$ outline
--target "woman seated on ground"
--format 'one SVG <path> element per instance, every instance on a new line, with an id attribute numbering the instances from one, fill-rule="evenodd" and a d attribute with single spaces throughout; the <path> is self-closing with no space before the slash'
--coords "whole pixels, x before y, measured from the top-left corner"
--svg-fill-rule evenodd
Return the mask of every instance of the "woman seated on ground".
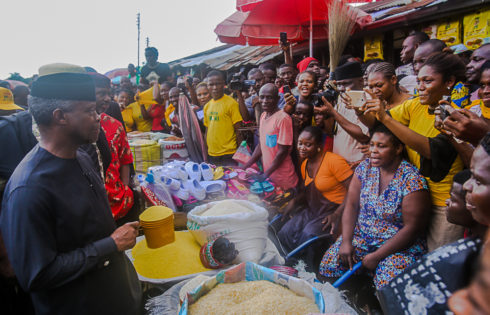
<path id="1" fill-rule="evenodd" d="M 370 141 L 371 149 L 370 158 L 362 162 L 357 168 L 351 182 L 345 204 L 345 208 L 342 218 L 342 234 L 324 255 L 320 268 L 320 274 L 326 277 L 339 277 L 358 261 L 362 261 L 363 267 L 373 273 L 375 286 L 379 289 L 386 285 L 389 281 L 422 256 L 426 251 L 426 247 L 424 235 L 428 220 L 430 205 L 430 197 L 425 179 L 419 174 L 418 169 L 403 159 L 403 144 L 385 127 L 381 125 L 374 130 Z"/>
<path id="2" fill-rule="evenodd" d="M 366 115 L 376 114 L 376 119 L 392 131 L 407 147 L 409 161 L 417 167 L 428 182 L 432 199 L 432 214 L 427 238 L 429 252 L 441 246 L 455 241 L 462 238 L 464 228 L 448 223 L 445 214 L 445 201 L 448 197 L 454 175 L 463 168 L 463 161 L 469 164 L 472 150 L 467 143 L 459 143 L 451 137 L 442 134 L 435 126 L 436 117 L 435 112 L 444 95 L 451 95 L 452 90 L 456 83 L 464 79 L 465 75 L 465 67 L 458 56 L 447 53 L 437 53 L 430 56 L 421 68 L 418 74 L 419 84 L 419 97 L 407 101 L 389 110 L 389 115 L 387 114 L 386 107 L 387 102 L 378 98 L 368 101 Z"/>
<path id="3" fill-rule="evenodd" d="M 132 109 L 128 107 L 130 104 L 134 99 L 134 95 L 132 91 L 126 89 L 122 89 L 117 92 L 117 102 L 119 105 L 125 126 L 126 132 L 130 132 L 134 130 L 135 126 L 134 127 L 135 123 L 133 117 Z"/>
<path id="4" fill-rule="evenodd" d="M 298 196 L 289 203 L 283 212 L 283 218 L 291 218 L 281 229 L 278 234 L 279 241 L 288 252 L 314 236 L 325 234 L 332 235 L 327 242 L 326 248 L 333 242 L 336 236 L 342 214 L 344 198 L 353 172 L 345 159 L 338 155 L 330 152 L 324 152 L 322 146 L 323 142 L 322 132 L 318 127 L 308 126 L 300 134 L 298 142 L 298 149 L 300 157 L 303 161 L 301 165 L 301 173 L 303 180 Z M 310 248 L 307 254 L 311 265 L 312 255 L 317 248 Z"/>
<path id="5" fill-rule="evenodd" d="M 476 221 L 466 206 L 465 198 L 466 192 L 462 187 L 471 177 L 471 170 L 465 169 L 455 175 L 450 197 L 447 201 L 446 215 L 449 222 L 466 227 L 467 237 L 437 249 L 419 260 L 394 279 L 377 294 L 385 314 L 402 314 L 407 311 L 411 314 L 444 314 L 449 312 L 447 301 L 453 292 L 467 286 L 477 271 L 481 242 L 485 237 L 487 226 Z M 429 273 L 425 272 L 428 265 L 434 269 Z M 428 298 L 420 299 L 423 295 Z M 409 274 L 409 278 L 404 276 Z"/>

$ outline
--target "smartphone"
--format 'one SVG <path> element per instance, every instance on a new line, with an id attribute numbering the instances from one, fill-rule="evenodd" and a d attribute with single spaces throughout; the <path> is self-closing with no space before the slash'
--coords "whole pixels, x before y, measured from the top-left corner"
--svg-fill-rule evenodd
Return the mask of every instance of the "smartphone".
<path id="1" fill-rule="evenodd" d="M 284 85 L 283 88 L 284 94 L 288 93 L 291 94 L 291 90 L 289 86 L 290 85 Z"/>
<path id="2" fill-rule="evenodd" d="M 255 80 L 244 80 L 243 83 L 244 85 L 249 86 L 255 86 L 256 82 Z"/>
<path id="3" fill-rule="evenodd" d="M 280 41 L 282 44 L 283 45 L 287 45 L 287 33 L 285 32 L 280 32 Z"/>
<path id="4" fill-rule="evenodd" d="M 365 103 L 367 98 L 366 97 L 366 93 L 363 91 L 346 91 L 345 93 L 350 97 L 352 101 L 351 105 L 354 107 L 362 107 Z"/>
<path id="5" fill-rule="evenodd" d="M 441 104 L 443 105 L 439 105 L 440 111 L 440 117 L 443 122 L 449 115 L 450 117 L 450 113 L 446 108 L 447 105 Z M 451 103 L 451 96 L 447 95 L 444 95 L 442 98 L 442 100 L 448 102 L 450 105 Z"/>
<path id="6" fill-rule="evenodd" d="M 439 115 L 442 121 L 443 121 L 448 117 L 451 115 L 449 111 L 445 107 L 449 105 L 439 105 L 440 109 L 440 115 Z"/>

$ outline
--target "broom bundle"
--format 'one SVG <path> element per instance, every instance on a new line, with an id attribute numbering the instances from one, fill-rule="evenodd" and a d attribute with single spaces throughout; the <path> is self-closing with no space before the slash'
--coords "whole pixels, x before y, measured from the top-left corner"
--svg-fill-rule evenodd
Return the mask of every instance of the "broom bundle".
<path id="1" fill-rule="evenodd" d="M 328 4 L 328 25 L 329 43 L 330 65 L 330 72 L 333 73 L 338 64 L 354 27 L 359 13 L 359 11 L 346 4 L 343 0 L 330 0 Z"/>

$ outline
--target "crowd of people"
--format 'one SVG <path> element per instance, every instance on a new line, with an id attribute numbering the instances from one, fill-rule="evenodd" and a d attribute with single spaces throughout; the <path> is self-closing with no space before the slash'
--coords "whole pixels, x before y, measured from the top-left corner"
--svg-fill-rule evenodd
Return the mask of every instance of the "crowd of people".
<path id="1" fill-rule="evenodd" d="M 305 58 L 296 65 L 267 63 L 229 75 L 217 70 L 210 70 L 205 77 L 176 76 L 167 64 L 158 62 L 158 50 L 149 46 L 145 52 L 147 62 L 140 71 L 131 66 L 129 76 L 116 84 L 93 69 L 63 64 L 42 66 L 30 89 L 13 89 L 2 82 L 0 104 L 0 135 L 2 147 L 10 150 L 0 162 L 3 200 L 0 221 L 3 243 L 0 259 L 4 291 L 18 284 L 29 293 L 37 314 L 67 311 L 86 314 L 88 303 L 98 311 L 133 313 L 140 300 L 134 273 L 122 251 L 133 246 L 137 228 L 138 206 L 131 178 L 133 161 L 126 132 L 163 132 L 181 136 L 187 132 L 181 118 L 186 107 L 198 119 L 206 147 L 207 162 L 213 165 L 248 168 L 260 163 L 262 172 L 253 175 L 257 181 L 269 180 L 275 186 L 295 196 L 280 212 L 282 216 L 277 239 L 288 252 L 314 236 L 324 236 L 320 242 L 306 251 L 305 256 L 323 280 L 336 279 L 361 260 L 364 273 L 370 275 L 377 290 L 384 290 L 400 274 L 461 239 L 482 240 L 478 270 L 473 272 L 472 264 L 455 265 L 451 268 L 468 268 L 464 279 L 452 279 L 458 283 L 440 304 L 448 305 L 455 314 L 468 314 L 468 309 L 490 314 L 488 294 L 490 260 L 485 235 L 490 219 L 490 44 L 484 44 L 473 52 L 468 63 L 438 40 L 414 31 L 403 42 L 400 68 L 382 60 L 363 61 L 347 54 L 332 72 L 315 58 Z M 244 139 L 252 149 L 250 159 L 239 166 L 233 156 Z M 151 102 L 142 102 L 146 94 L 150 93 Z"/>

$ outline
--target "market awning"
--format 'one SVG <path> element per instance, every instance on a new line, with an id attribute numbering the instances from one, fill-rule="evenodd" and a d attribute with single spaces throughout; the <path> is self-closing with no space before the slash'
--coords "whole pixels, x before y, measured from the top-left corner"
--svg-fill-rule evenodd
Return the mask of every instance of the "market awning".
<path id="1" fill-rule="evenodd" d="M 226 45 L 191 56 L 180 59 L 169 63 L 170 66 L 192 67 L 201 65 L 205 65 L 215 69 L 224 70 L 247 65 L 255 66 L 272 59 L 281 54 L 282 54 L 282 50 L 276 46 L 254 46 L 256 47 L 235 45 L 234 46 Z"/>

